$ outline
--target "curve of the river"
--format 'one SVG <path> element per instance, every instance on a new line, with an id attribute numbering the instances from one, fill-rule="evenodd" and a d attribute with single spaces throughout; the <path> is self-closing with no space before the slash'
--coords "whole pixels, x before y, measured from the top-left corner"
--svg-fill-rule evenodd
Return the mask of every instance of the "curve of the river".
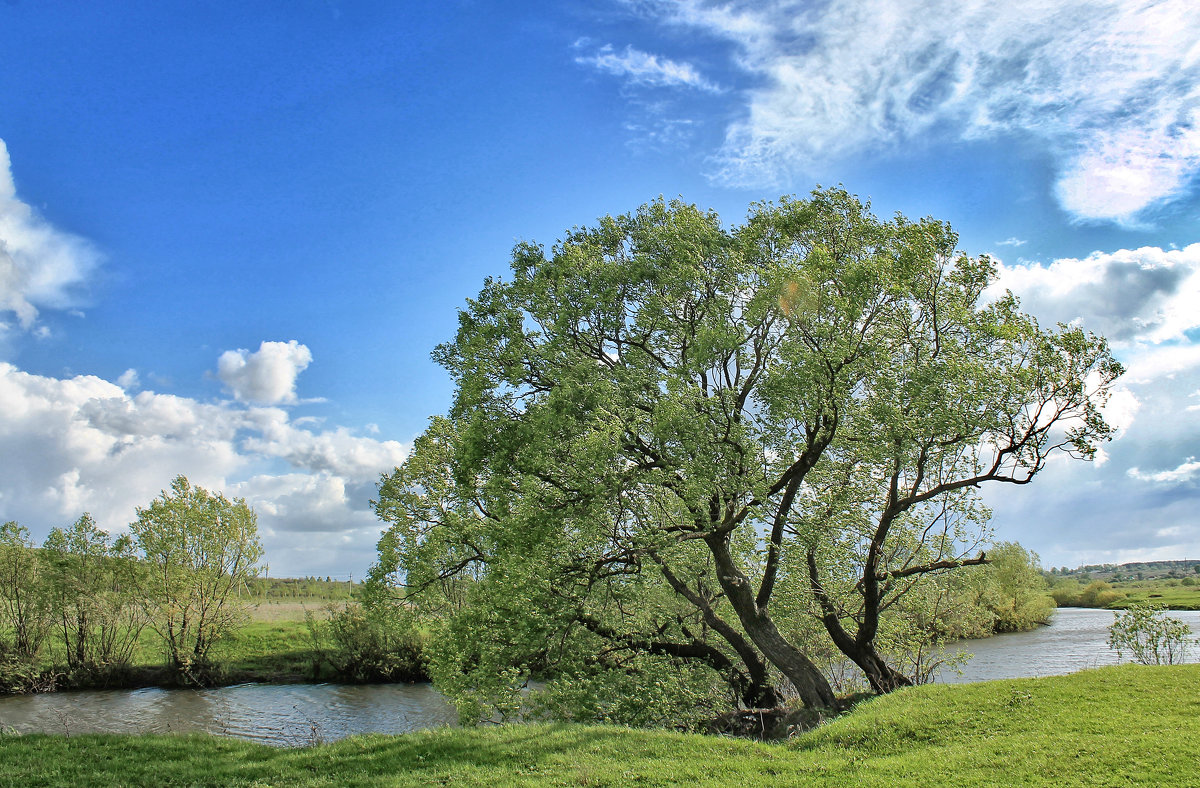
<path id="1" fill-rule="evenodd" d="M 202 732 L 233 736 L 279 746 L 298 746 L 363 733 L 398 733 L 455 724 L 456 714 L 444 698 L 428 685 L 247 685 L 203 690 L 153 689 L 69 692 L 0 698 L 0 728 L 24 733 L 43 732 L 64 734 Z M 938 680 L 958 683 L 1004 678 L 1056 675 L 1118 662 L 1117 654 L 1107 647 L 1107 629 L 1115 616 L 1111 611 L 1065 608 L 1057 611 L 1050 625 L 1030 632 L 1009 634 L 960 643 L 955 647 L 973 655 L 959 673 L 943 671 Z M 1195 633 L 1200 633 L 1200 611 L 1170 613 L 1188 623 Z M 1188 661 L 1200 661 L 1200 648 L 1192 648 Z"/>
<path id="2" fill-rule="evenodd" d="M 1068 674 L 1079 670 L 1113 664 L 1123 661 L 1108 646 L 1108 630 L 1116 615 L 1114 611 L 1079 608 L 1062 608 L 1056 611 L 1050 625 L 1027 632 L 1003 634 L 977 640 L 962 641 L 949 649 L 965 651 L 972 656 L 960 669 L 962 674 L 949 670 L 942 670 L 937 679 L 947 683 L 962 683 L 1007 678 L 1035 677 Z M 1169 615 L 1190 624 L 1194 638 L 1200 631 L 1200 611 L 1168 611 Z M 1200 648 L 1193 646 L 1188 652 L 1186 662 L 1200 662 Z M 1130 661 L 1126 653 L 1124 661 Z"/>

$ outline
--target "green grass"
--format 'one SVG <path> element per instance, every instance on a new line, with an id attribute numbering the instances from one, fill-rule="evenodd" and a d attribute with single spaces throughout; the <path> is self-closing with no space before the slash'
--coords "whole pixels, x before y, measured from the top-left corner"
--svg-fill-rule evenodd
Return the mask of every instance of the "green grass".
<path id="1" fill-rule="evenodd" d="M 253 621 L 232 635 L 215 644 L 212 654 L 214 660 L 221 665 L 231 681 L 299 681 L 313 678 L 313 664 L 316 656 L 310 634 L 303 621 L 286 621 Z"/>
<path id="2" fill-rule="evenodd" d="M 1190 586 L 1180 585 L 1178 580 L 1172 581 L 1143 581 L 1125 582 L 1114 584 L 1114 589 L 1127 595 L 1109 606 L 1114 609 L 1123 609 L 1134 603 L 1152 602 L 1174 610 L 1200 610 L 1200 585 Z"/>
<path id="3" fill-rule="evenodd" d="M 260 682 L 288 682 L 314 680 L 313 664 L 317 657 L 305 617 L 309 611 L 319 620 L 327 618 L 327 605 L 343 604 L 342 600 L 311 598 L 303 600 L 264 600 L 248 609 L 249 619 L 244 626 L 214 644 L 209 656 L 221 667 L 223 683 Z M 104 686 L 140 686 L 166 683 L 163 639 L 148 625 L 141 631 L 128 673 Z M 47 669 L 67 663 L 60 640 L 52 636 L 42 656 L 42 666 Z M 323 680 L 329 678 L 323 674 L 315 678 Z"/>
<path id="4" fill-rule="evenodd" d="M 1149 667 L 1125 665 L 1058 677 L 914 688 L 865 702 L 844 717 L 783 744 L 766 744 L 722 738 L 606 727 L 539 725 L 432 731 L 395 737 L 366 736 L 299 750 L 276 750 L 260 745 L 212 737 L 0 736 L 0 786 L 171 785 L 406 786 L 410 785 L 541 786 L 694 785 L 929 786 L 1078 786 L 1185 785 L 1200 775 L 1200 692 L 1200 666 Z"/>
<path id="5" fill-rule="evenodd" d="M 1073 579 L 1058 580 L 1050 589 L 1060 606 L 1075 606 L 1114 609 L 1124 609 L 1133 604 L 1150 602 L 1172 610 L 1200 610 L 1200 583 L 1184 586 L 1183 579 L 1162 577 L 1143 580 L 1103 581 L 1084 581 Z M 1102 593 L 1090 595 L 1084 592 L 1089 586 L 1098 590 L 1103 588 Z M 1194 582 L 1195 578 L 1187 578 Z"/>

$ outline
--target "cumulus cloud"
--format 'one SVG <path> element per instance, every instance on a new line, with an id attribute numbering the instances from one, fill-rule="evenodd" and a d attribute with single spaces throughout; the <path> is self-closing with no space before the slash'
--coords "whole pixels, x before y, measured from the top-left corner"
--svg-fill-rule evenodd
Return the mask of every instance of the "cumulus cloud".
<path id="1" fill-rule="evenodd" d="M 621 78 L 633 85 L 653 87 L 687 87 L 709 92 L 720 92 L 719 87 L 703 77 L 691 63 L 676 61 L 627 46 L 619 53 L 608 43 L 591 54 L 581 54 L 575 58 L 576 63 L 592 67 L 599 71 Z M 586 39 L 575 42 L 577 49 L 587 46 Z"/>
<path id="2" fill-rule="evenodd" d="M 402 462 L 408 449 L 399 442 L 360 436 L 345 427 L 325 429 L 307 419 L 291 420 L 284 409 L 228 402 L 209 403 L 151 391 L 133 393 L 117 383 L 86 375 L 60 379 L 27 373 L 8 363 L 0 363 L 0 456 L 12 459 L 0 476 L 0 520 L 16 519 L 42 538 L 50 527 L 67 524 L 88 510 L 104 529 L 121 532 L 135 517 L 135 507 L 147 505 L 180 472 L 197 485 L 245 498 L 257 511 L 268 556 L 278 572 L 326 572 L 366 563 L 380 527 L 368 507 L 377 477 Z"/>
<path id="3" fill-rule="evenodd" d="M 353 480 L 374 479 L 380 469 L 390 468 L 400 463 L 405 455 L 406 448 L 399 442 L 358 436 L 342 426 L 318 433 L 300 427 L 294 422 L 289 421 L 287 414 L 280 409 L 257 409 L 247 414 L 247 423 L 254 425 L 254 433 L 243 441 L 242 447 L 248 451 L 284 460 L 293 467 L 317 473 L 329 473 Z"/>
<path id="4" fill-rule="evenodd" d="M 1085 257 L 998 265 L 999 280 L 990 295 L 1010 289 L 1022 299 L 1022 306 L 1045 323 L 1071 322 L 1111 338 L 1114 353 L 1127 368 L 1104 411 L 1106 419 L 1119 429 L 1115 440 L 1104 447 L 1105 463 L 1060 463 L 1049 466 L 1028 492 L 990 491 L 987 496 L 1002 536 L 1023 541 L 1056 565 L 1175 558 L 1200 552 L 1200 526 L 1194 516 L 1200 504 L 1200 463 L 1194 458 L 1200 441 L 1200 411 L 1195 404 L 1200 385 L 1200 342 L 1195 341 L 1200 324 L 1200 243 L 1180 249 L 1143 248 L 1094 253 Z"/>
<path id="5" fill-rule="evenodd" d="M 36 325 L 40 309 L 64 309 L 74 304 L 76 291 L 99 262 L 99 255 L 89 242 L 53 227 L 17 196 L 7 145 L 0 139 L 0 327 L 8 326 L 3 320 L 5 313 L 13 315 L 20 329 L 46 336 L 46 327 Z"/>
<path id="6" fill-rule="evenodd" d="M 1019 295 L 1025 309 L 1040 317 L 1062 322 L 1076 322 L 1119 343 L 1142 343 L 1157 345 L 1170 341 L 1187 342 L 1187 332 L 1200 327 L 1200 242 L 1175 251 L 1149 247 L 1107 253 L 1095 252 L 1083 259 L 1063 258 L 1047 264 L 1037 263 L 1000 264 L 993 293 L 1008 289 Z M 1185 354 L 1193 351 L 1184 346 Z"/>
<path id="7" fill-rule="evenodd" d="M 827 2 L 735 0 L 717 4 L 701 0 L 626 0 L 637 12 L 733 46 L 733 65 L 744 77 L 742 115 L 729 125 L 715 175 L 720 180 L 739 185 L 775 185 L 824 161 L 948 133 L 966 140 L 1008 135 L 1037 140 L 1056 156 L 1059 168 L 1056 195 L 1065 209 L 1080 219 L 1130 222 L 1141 211 L 1181 193 L 1200 167 L 1200 18 L 1190 0 L 1065 0 L 1053 3 L 1027 0 L 998 4 L 985 0 L 937 0 L 900 4 L 887 0 L 831 0 Z"/>
<path id="8" fill-rule="evenodd" d="M 124 389 L 129 390 L 138 388 L 140 384 L 140 376 L 136 369 L 129 368 L 117 378 L 117 384 Z"/>
<path id="9" fill-rule="evenodd" d="M 286 342 L 263 341 L 255 353 L 244 349 L 226 351 L 219 357 L 217 375 L 238 401 L 268 404 L 294 403 L 296 399 L 295 385 L 298 375 L 312 362 L 312 355 L 308 347 L 293 340 Z"/>

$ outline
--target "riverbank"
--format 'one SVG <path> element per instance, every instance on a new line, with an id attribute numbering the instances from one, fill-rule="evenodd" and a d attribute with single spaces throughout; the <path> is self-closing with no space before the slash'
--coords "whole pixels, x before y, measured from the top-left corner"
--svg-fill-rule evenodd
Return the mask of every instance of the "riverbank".
<path id="1" fill-rule="evenodd" d="M 319 622 L 326 622 L 331 606 L 345 604 L 341 599 L 316 598 L 302 601 L 266 601 L 249 608 L 249 622 L 215 643 L 210 656 L 216 669 L 206 676 L 205 686 L 216 687 L 250 683 L 292 684 L 352 680 L 337 672 L 324 656 L 331 647 L 323 628 L 315 639 L 306 617 L 311 614 Z M 142 632 L 134 648 L 131 662 L 120 670 L 102 675 L 72 675 L 64 666 L 65 658 L 58 646 L 46 650 L 38 668 L 40 679 L 32 683 L 32 691 L 41 692 L 64 690 L 166 688 L 186 686 L 165 668 L 161 638 L 147 626 Z"/>
<path id="2" fill-rule="evenodd" d="M 844 786 L 1181 785 L 1200 773 L 1200 756 L 1193 743 L 1200 739 L 1200 666 L 1149 667 L 1124 664 L 1058 677 L 916 687 L 864 702 L 840 718 L 782 744 L 766 744 L 709 736 L 574 725 L 538 725 L 439 730 L 396 736 L 359 736 L 324 745 L 288 750 L 212 736 L 0 736 L 0 786 L 183 785 L 411 786 L 434 784 L 503 786 L 514 785 L 782 785 Z"/>

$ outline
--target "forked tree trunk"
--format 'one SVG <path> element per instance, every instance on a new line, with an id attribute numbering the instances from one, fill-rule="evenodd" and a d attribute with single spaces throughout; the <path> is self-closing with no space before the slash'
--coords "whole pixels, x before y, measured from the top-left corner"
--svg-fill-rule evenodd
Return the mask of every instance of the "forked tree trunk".
<path id="1" fill-rule="evenodd" d="M 766 611 L 758 607 L 747 577 L 736 568 L 723 537 L 715 536 L 705 539 L 714 557 L 718 579 L 747 634 L 766 660 L 780 670 L 792 683 L 805 706 L 811 708 L 834 708 L 838 701 L 831 686 L 816 665 L 782 635 Z"/>
<path id="2" fill-rule="evenodd" d="M 879 695 L 913 684 L 911 679 L 888 665 L 873 645 L 879 622 L 879 592 L 877 582 L 869 578 L 863 584 L 866 601 L 863 621 L 859 623 L 857 636 L 852 637 L 842 625 L 831 600 L 824 590 L 820 582 L 815 553 L 810 550 L 807 555 L 811 588 L 815 600 L 822 609 L 822 622 L 835 646 L 847 657 L 862 669 L 872 689 Z"/>

